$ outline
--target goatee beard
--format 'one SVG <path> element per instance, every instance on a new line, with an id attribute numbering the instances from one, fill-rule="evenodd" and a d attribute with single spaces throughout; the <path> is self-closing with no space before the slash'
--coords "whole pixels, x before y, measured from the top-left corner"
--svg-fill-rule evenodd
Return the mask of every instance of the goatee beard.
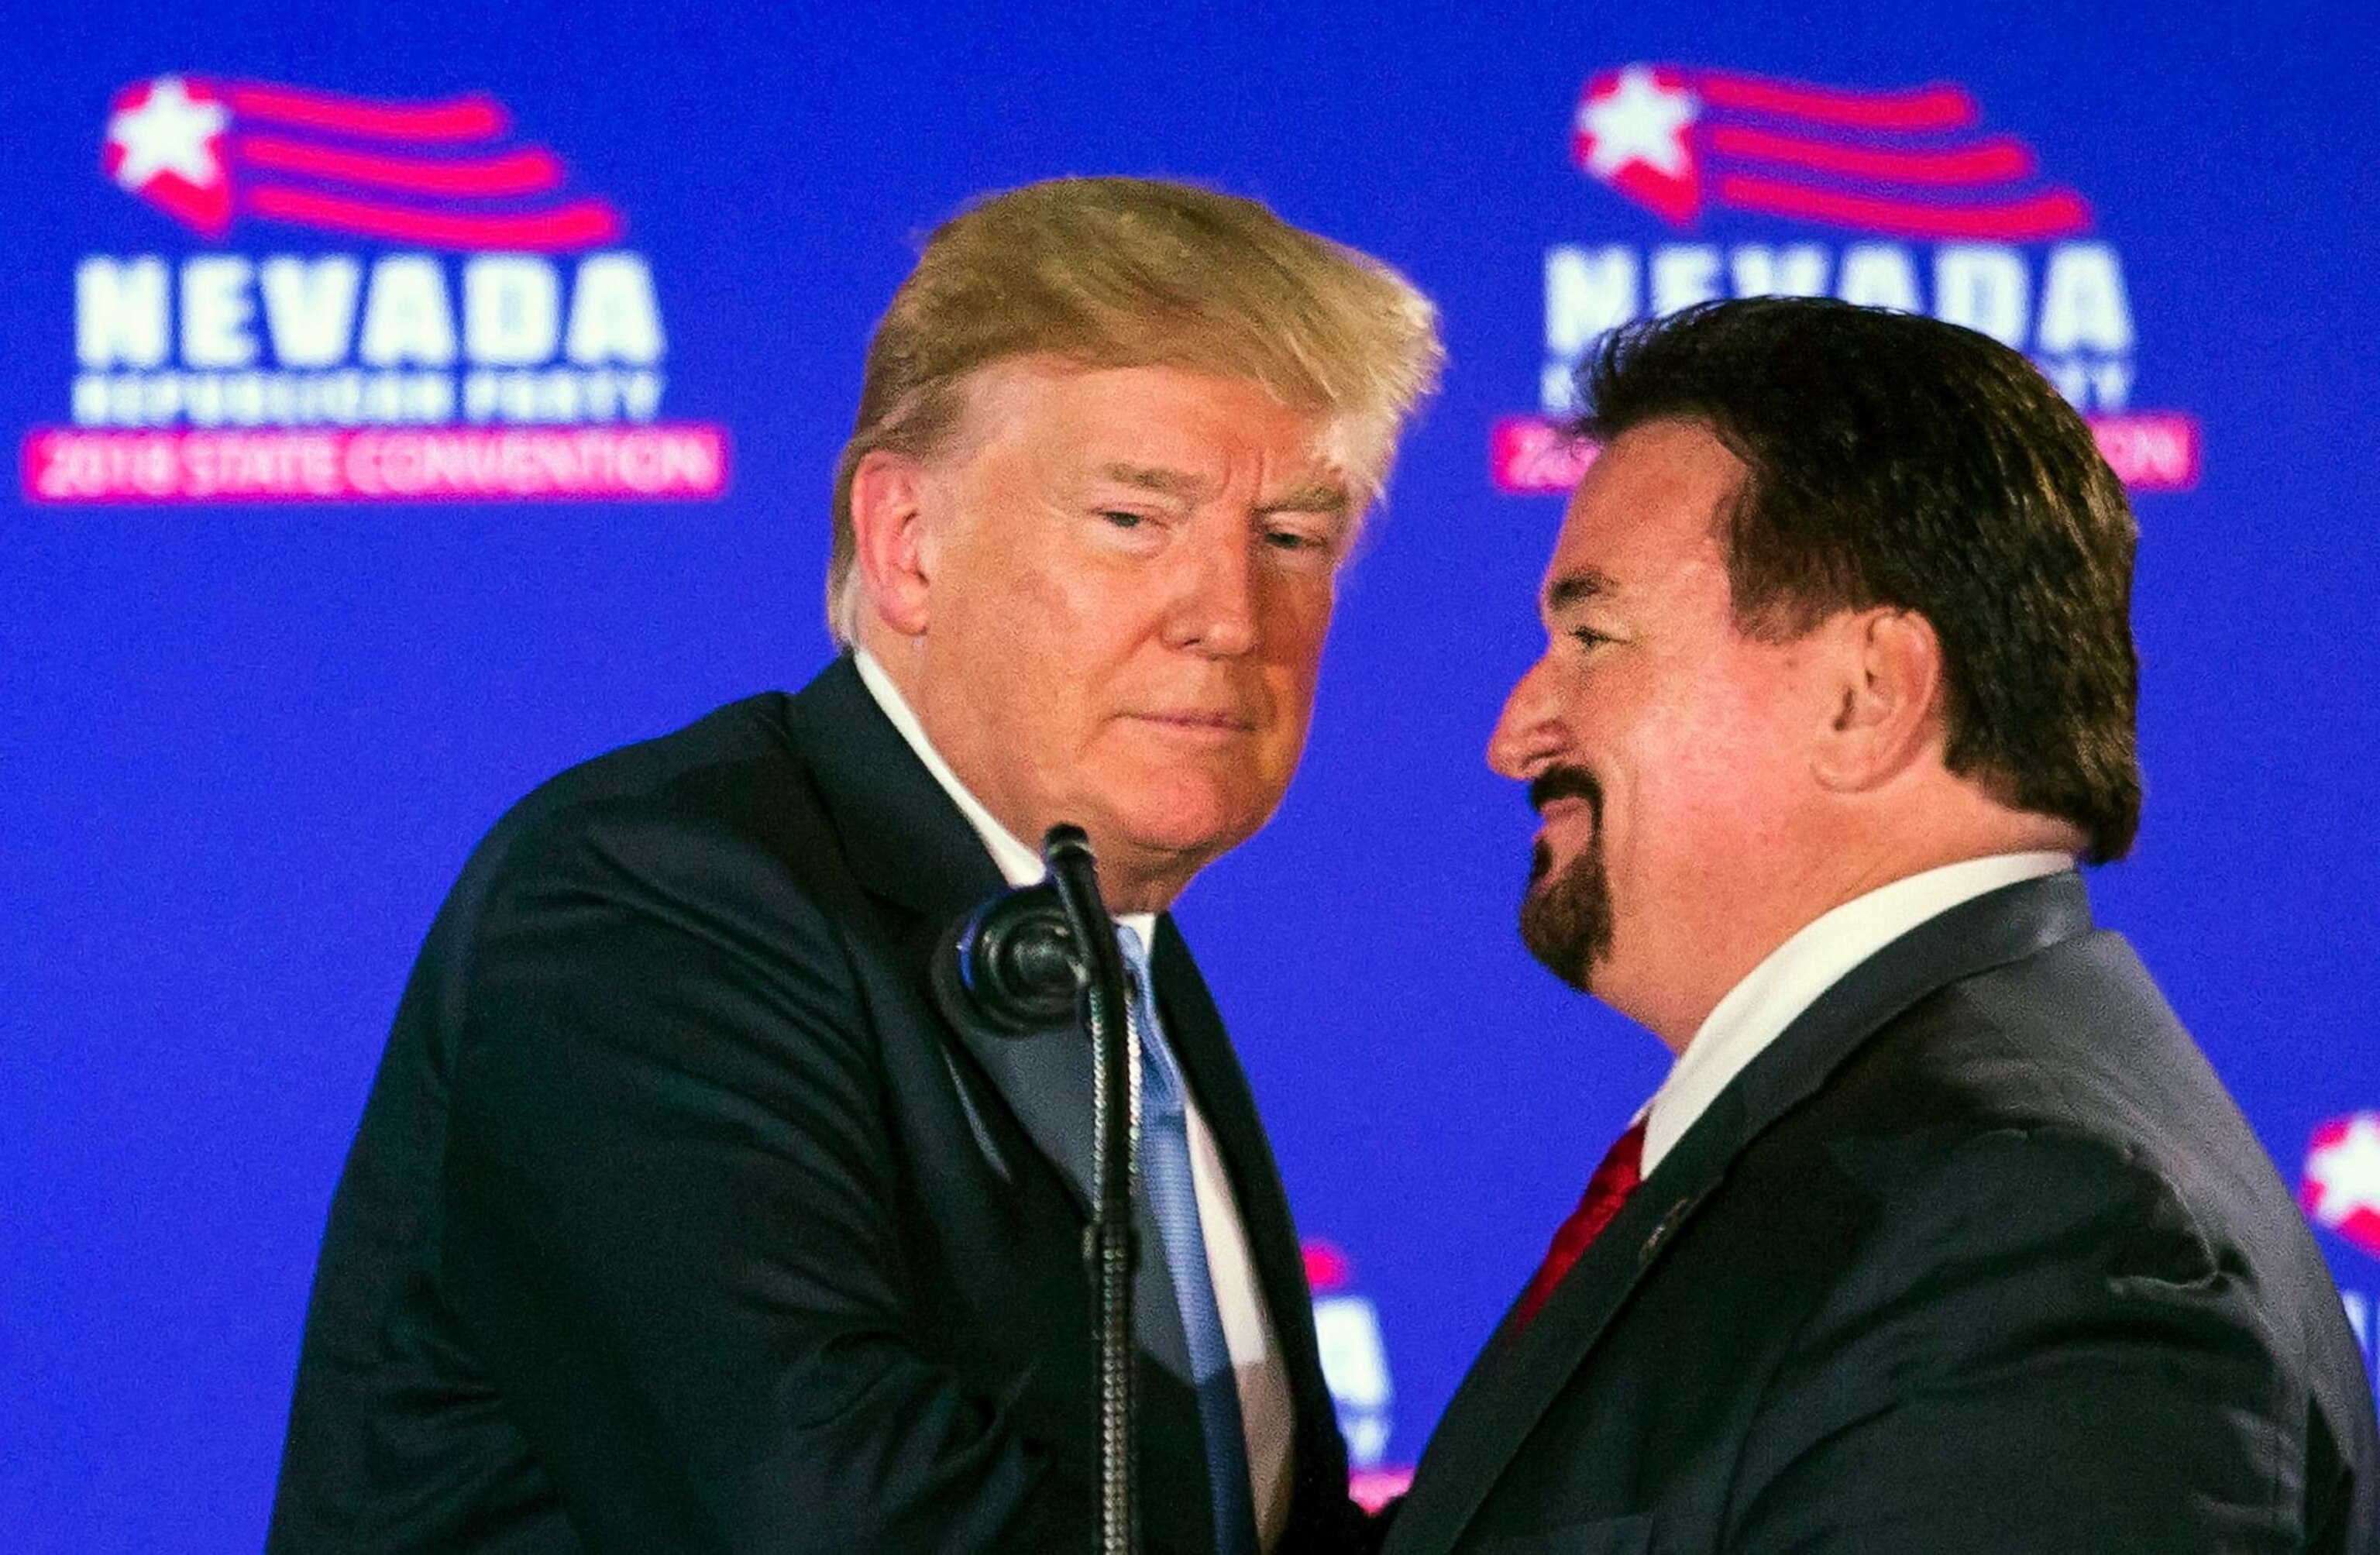
<path id="1" fill-rule="evenodd" d="M 1530 883 L 1520 908 L 1520 931 L 1524 945 L 1536 959 L 1565 982 L 1584 992 L 1590 990 L 1593 965 L 1609 953 L 1613 932 L 1609 883 L 1603 849 L 1602 791 L 1593 775 L 1582 768 L 1563 767 L 1548 770 L 1531 784 L 1530 800 L 1539 809 L 1555 798 L 1573 796 L 1588 801 L 1594 830 L 1588 847 L 1557 872 L 1549 846 L 1540 838 L 1534 850 Z"/>

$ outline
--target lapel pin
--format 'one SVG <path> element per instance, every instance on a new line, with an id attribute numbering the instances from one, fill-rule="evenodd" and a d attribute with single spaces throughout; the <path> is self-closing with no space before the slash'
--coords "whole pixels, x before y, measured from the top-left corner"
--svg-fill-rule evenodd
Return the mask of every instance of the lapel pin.
<path id="1" fill-rule="evenodd" d="M 1640 1269 L 1648 1264 L 1671 1234 L 1683 1221 L 1693 1200 L 1682 1198 L 1672 1204 L 1646 1236 L 1640 1248 L 1638 1258 Z"/>

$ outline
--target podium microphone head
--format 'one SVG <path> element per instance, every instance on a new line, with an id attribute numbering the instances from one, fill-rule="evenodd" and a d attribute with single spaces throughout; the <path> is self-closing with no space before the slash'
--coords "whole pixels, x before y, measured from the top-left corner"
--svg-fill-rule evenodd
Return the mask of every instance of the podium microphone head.
<path id="1" fill-rule="evenodd" d="M 935 991 L 954 1019 L 965 1014 L 1006 1035 L 1034 1035 L 1070 1027 L 1082 978 L 1074 936 L 1056 888 L 1046 883 L 993 896 L 955 925 L 937 953 L 934 968 Z"/>

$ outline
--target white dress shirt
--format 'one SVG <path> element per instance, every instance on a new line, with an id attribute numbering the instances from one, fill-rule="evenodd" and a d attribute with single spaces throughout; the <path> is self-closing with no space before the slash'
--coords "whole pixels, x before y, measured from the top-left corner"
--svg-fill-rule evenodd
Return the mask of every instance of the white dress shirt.
<path id="1" fill-rule="evenodd" d="M 1878 888 L 1825 914 L 1791 937 L 1728 992 L 1701 1025 L 1645 1110 L 1642 1172 L 1648 1176 L 1724 1088 L 1828 989 L 1889 942 L 1941 913 L 1991 890 L 2070 869 L 2075 860 L 2064 853 L 2038 852 L 1985 856 L 1927 870 Z"/>
<path id="2" fill-rule="evenodd" d="M 1239 1392 L 1258 1536 L 1267 1549 L 1277 1542 L 1287 1520 L 1293 1488 L 1293 1410 L 1285 1367 L 1256 1278 L 1246 1237 L 1223 1163 L 1196 1104 L 1185 1094 L 1185 1118 L 1195 1190 L 1211 1282 Z M 962 784 L 933 747 L 913 711 L 880 664 L 863 650 L 854 657 L 859 675 L 880 707 L 977 832 L 1009 885 L 1021 888 L 1040 882 L 1047 871 L 1040 856 L 1014 837 Z M 1154 913 L 1123 914 L 1117 921 L 1136 930 L 1145 945 L 1154 947 Z"/>

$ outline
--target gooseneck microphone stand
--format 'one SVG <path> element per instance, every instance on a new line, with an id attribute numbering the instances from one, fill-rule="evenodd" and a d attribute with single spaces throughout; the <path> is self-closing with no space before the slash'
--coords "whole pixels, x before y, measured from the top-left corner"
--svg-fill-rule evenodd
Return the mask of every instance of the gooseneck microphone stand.
<path id="1" fill-rule="evenodd" d="M 1095 1201 L 1084 1248 L 1094 1288 L 1094 1345 L 1099 1450 L 1098 1549 L 1103 1555 L 1132 1555 L 1137 1547 L 1134 1481 L 1134 1233 L 1132 1205 L 1137 1174 L 1141 1079 L 1138 1047 L 1131 1033 L 1125 971 L 1112 922 L 1099 892 L 1093 851 L 1082 829 L 1062 823 L 1047 832 L 1042 851 L 1049 876 L 1042 884 L 993 897 L 961 922 L 936 964 L 937 991 L 1002 1033 L 1023 1039 L 1062 1029 L 1070 1014 L 1089 1039 L 1092 1050 Z"/>

